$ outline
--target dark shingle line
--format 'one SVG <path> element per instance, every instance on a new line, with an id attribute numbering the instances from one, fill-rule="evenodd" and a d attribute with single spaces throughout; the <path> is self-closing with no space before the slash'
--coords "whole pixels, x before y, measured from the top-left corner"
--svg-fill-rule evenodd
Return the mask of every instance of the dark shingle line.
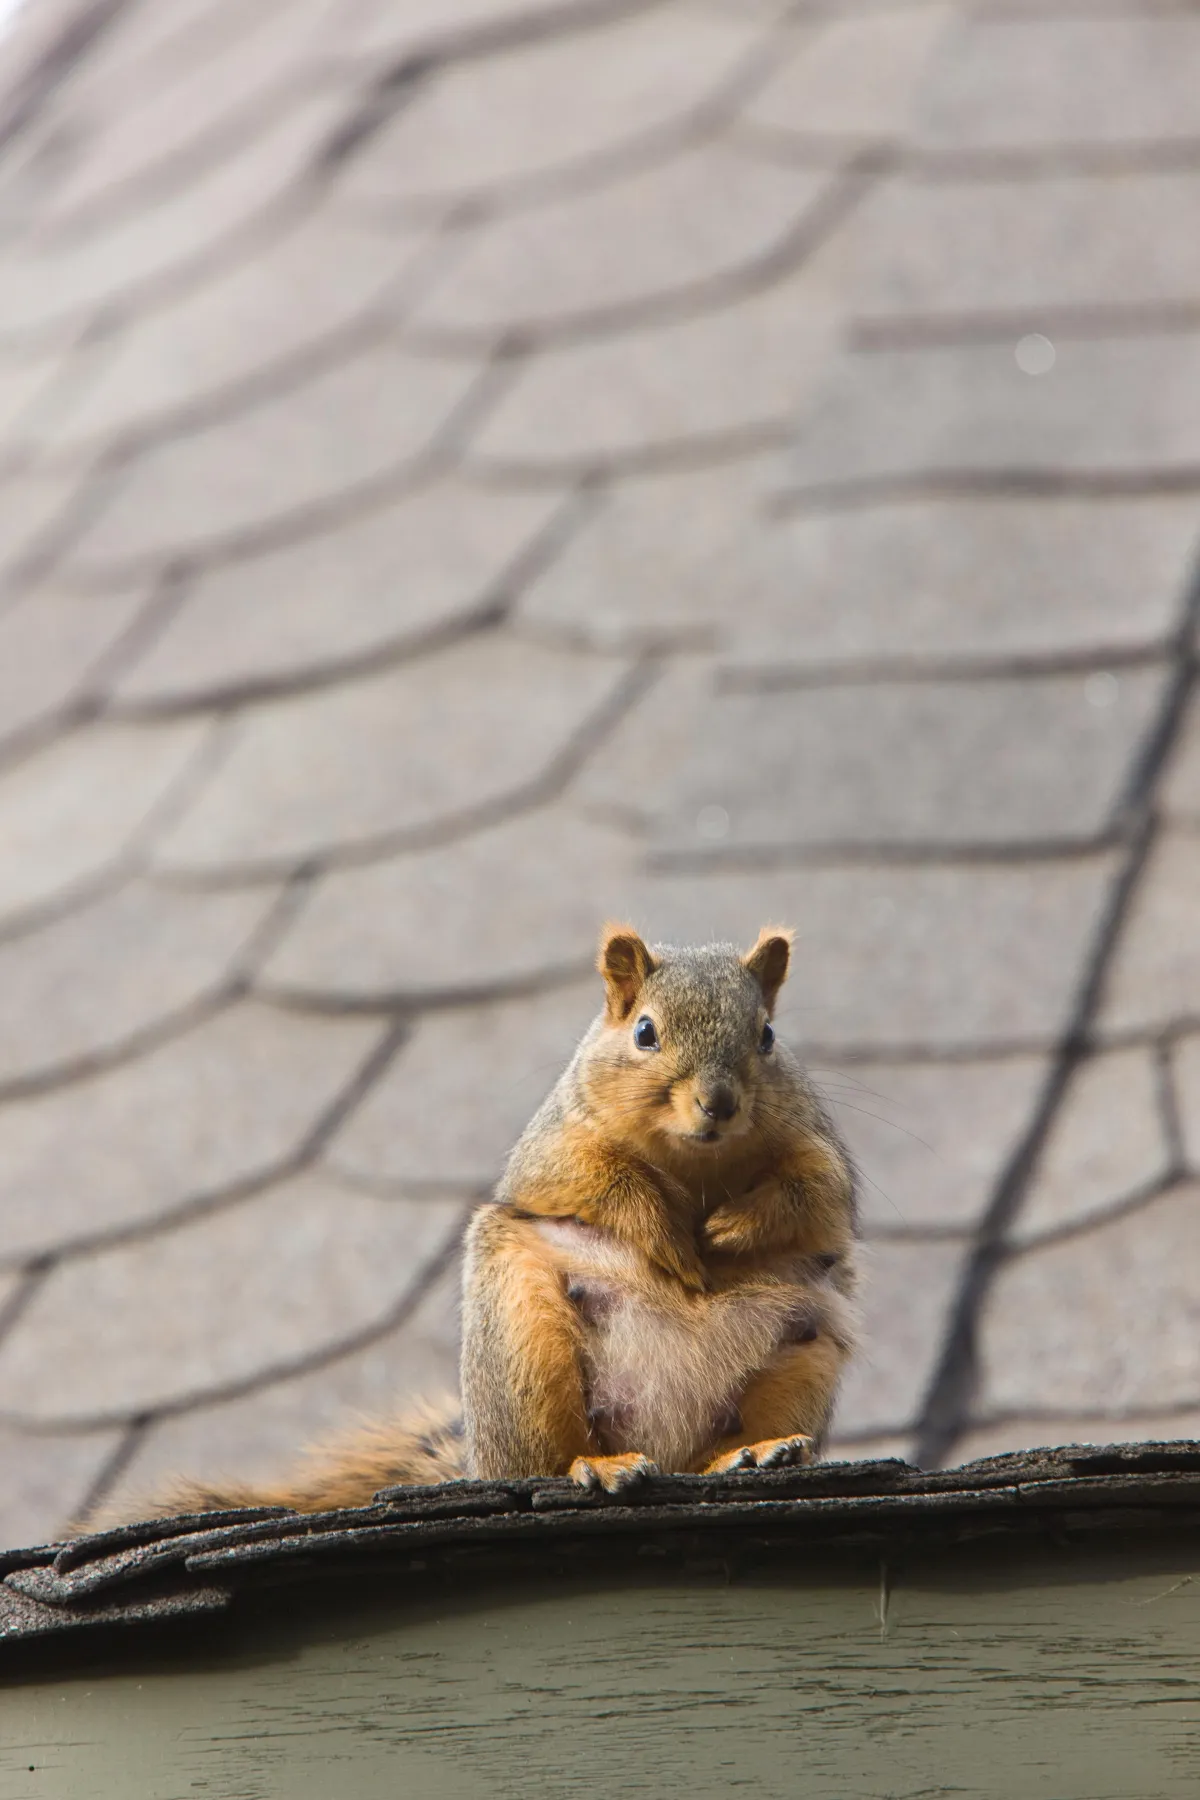
<path id="1" fill-rule="evenodd" d="M 1180 732 L 1196 674 L 1194 636 L 1200 617 L 1200 570 L 1192 570 L 1176 635 L 1175 669 L 1152 729 L 1133 760 L 1127 794 L 1127 813 L 1135 825 L 1127 853 L 1112 885 L 1105 913 L 1092 936 L 1088 960 L 1046 1082 L 1026 1132 L 1002 1170 L 981 1227 L 922 1407 L 917 1439 L 919 1461 L 938 1464 L 947 1457 L 966 1428 L 979 1371 L 979 1332 L 984 1304 L 996 1274 L 1006 1258 L 1006 1235 L 1018 1213 L 1075 1071 L 1087 1053 L 1107 974 L 1159 827 L 1154 810 L 1154 789 Z"/>
<path id="2" fill-rule="evenodd" d="M 426 323 L 401 333 L 400 342 L 436 356 L 478 353 L 502 330 L 514 334 L 528 354 L 628 336 L 659 325 L 699 320 L 766 293 L 799 272 L 847 220 L 877 181 L 877 171 L 852 160 L 831 173 L 830 182 L 769 245 L 747 257 L 743 262 L 691 282 L 587 310 L 564 313 L 553 319 L 526 318 L 507 321 L 504 326 L 446 327 Z"/>
<path id="3" fill-rule="evenodd" d="M 852 314 L 847 323 L 847 348 L 867 355 L 907 349 L 947 349 L 970 345 L 1010 344 L 1025 333 L 1035 331 L 1056 340 L 1087 341 L 1195 334 L 1200 327 L 1200 296 L 1194 299 L 1150 300 L 1100 304 L 1014 302 L 1002 309 L 936 313 Z"/>
<path id="4" fill-rule="evenodd" d="M 170 570 L 157 581 L 133 617 L 84 670 L 69 695 L 23 725 L 0 737 L 0 772 L 7 772 L 53 741 L 93 721 L 104 710 L 106 690 L 120 671 L 140 654 L 143 646 L 157 635 L 181 599 L 180 582 Z M 18 594 L 13 600 L 28 598 Z"/>
<path id="5" fill-rule="evenodd" d="M 405 667 L 506 622 L 525 588 L 550 567 L 590 515 L 594 504 L 590 491 L 577 482 L 543 526 L 484 585 L 474 601 L 449 619 L 391 636 L 343 657 L 334 656 L 288 673 L 254 676 L 164 697 L 112 698 L 103 709 L 109 717 L 128 721 L 169 719 L 275 701 L 318 691 L 348 681 L 371 678 L 387 670 Z"/>
<path id="6" fill-rule="evenodd" d="M 72 588 L 78 591 L 106 590 L 158 575 L 167 565 L 202 572 L 304 541 L 417 492 L 454 470 L 462 449 L 514 379 L 514 366 L 503 352 L 482 364 L 469 386 L 430 433 L 424 446 L 381 473 L 376 473 L 330 495 L 309 500 L 258 523 L 216 533 L 204 543 L 182 549 L 162 549 L 100 564 L 76 566 L 68 571 Z M 82 521 L 58 554 L 71 547 L 82 531 Z M 108 472 L 111 479 L 119 479 L 126 470 L 121 462 Z"/>
<path id="7" fill-rule="evenodd" d="M 561 196 L 586 193 L 623 176 L 661 164 L 717 135 L 778 65 L 778 42 L 787 35 L 787 21 L 769 22 L 733 70 L 691 105 L 615 146 L 573 159 L 565 165 L 512 178 L 493 189 L 465 189 L 452 196 L 434 194 L 358 203 L 368 209 L 414 219 L 440 213 L 449 204 L 465 201 L 487 217 L 518 210 Z M 424 85 L 452 67 L 529 43 L 578 35 L 661 9 L 662 0 L 577 0 L 572 4 L 464 30 L 405 54 L 369 84 L 360 106 L 335 128 L 312 161 L 313 175 L 320 180 L 338 176 L 421 91 Z"/>
<path id="8" fill-rule="evenodd" d="M 799 1045 L 805 1060 L 821 1056 L 843 1065 L 871 1064 L 940 1066 L 1049 1055 L 1055 1051 L 1056 1039 L 1050 1033 L 988 1039 L 968 1039 L 952 1045 L 897 1039 L 879 1042 L 823 1040 L 814 1035 Z M 1151 1027 L 1107 1034 L 1101 1039 L 1093 1033 L 1086 1037 L 1081 1047 L 1084 1054 L 1154 1045 L 1164 1033 L 1164 1028 L 1157 1024 Z M 1168 1031 L 1172 1035 L 1190 1035 L 1200 1030 L 1200 1014 L 1175 1021 Z"/>
<path id="9" fill-rule="evenodd" d="M 249 148 L 299 101 L 315 97 L 321 92 L 316 73 L 293 70 L 281 81 L 250 96 L 188 142 L 115 181 L 77 204 L 74 208 L 55 215 L 43 229 L 43 240 L 52 244 L 73 243 L 119 227 L 127 216 L 177 195 L 181 205 L 187 205 L 187 188 Z"/>
<path id="10" fill-rule="evenodd" d="M 415 249 L 412 258 L 357 314 L 277 358 L 265 357 L 252 369 L 99 436 L 48 448 L 39 458 L 39 466 L 46 469 L 98 466 L 119 471 L 161 446 L 190 438 L 228 420 L 235 429 L 242 413 L 301 390 L 315 380 L 370 351 L 388 347 L 404 348 L 399 333 L 406 313 L 420 297 L 424 286 L 442 274 L 459 245 L 453 226 Z M 137 321 L 115 313 L 106 330 L 125 323 L 136 331 Z"/>
<path id="11" fill-rule="evenodd" d="M 292 1146 L 252 1172 L 216 1187 L 185 1192 L 179 1199 L 164 1203 L 156 1213 L 120 1224 L 66 1234 L 45 1251 L 5 1259 L 0 1243 L 0 1271 L 6 1266 L 33 1267 L 51 1257 L 56 1263 L 160 1237 L 273 1190 L 302 1174 L 316 1163 L 331 1140 L 376 1085 L 411 1035 L 411 1018 L 407 1015 L 390 1021 L 339 1092 L 319 1109 L 317 1116 Z M 335 1168 L 330 1177 L 340 1185 L 354 1186 Z M 464 1192 L 460 1183 L 452 1193 Z"/>
<path id="12" fill-rule="evenodd" d="M 967 146 L 941 150 L 932 146 L 908 146 L 900 153 L 899 169 L 912 178 L 942 185 L 996 184 L 1017 181 L 1035 182 L 1069 176 L 1104 178 L 1125 175 L 1200 172 L 1200 136 L 1114 142 L 1079 140 L 1020 147 L 971 148 Z"/>
<path id="13" fill-rule="evenodd" d="M 47 523 L 39 529 L 18 556 L 0 572 L 0 611 L 9 599 L 18 597 L 49 575 L 100 511 L 111 493 L 112 477 L 102 468 L 83 468 L 77 484 L 67 494 L 62 504 Z"/>
<path id="14" fill-rule="evenodd" d="M 466 473 L 482 486 L 508 491 L 537 491 L 568 479 L 619 480 L 645 475 L 700 470 L 761 457 L 763 453 L 788 449 L 794 441 L 795 427 L 792 409 L 785 408 L 775 417 L 733 427 L 717 427 L 680 438 L 610 453 L 589 451 L 544 462 L 496 455 L 466 465 Z"/>
<path id="15" fill-rule="evenodd" d="M 785 657 L 757 664 L 748 657 L 719 665 L 714 675 L 717 693 L 778 693 L 837 687 L 871 687 L 901 684 L 954 684 L 1053 680 L 1074 675 L 1158 666 L 1170 652 L 1174 636 L 1158 634 L 1136 644 L 1126 641 L 1047 649 L 954 652 L 948 655 L 902 652 L 858 656 L 851 654 L 836 661 L 789 663 Z"/>
<path id="16" fill-rule="evenodd" d="M 146 871 L 153 843 L 188 807 L 231 749 L 230 734 L 219 719 L 208 726 L 201 741 L 166 788 L 131 829 L 110 859 L 93 872 L 70 880 L 45 897 L 0 915 L 0 945 L 32 936 L 51 925 L 89 908 L 98 900 L 115 894 Z M 96 723 L 100 715 L 98 707 L 85 717 L 73 720 L 54 736 L 60 741 Z"/>
<path id="17" fill-rule="evenodd" d="M 142 1422 L 147 1425 L 260 1392 L 278 1383 L 315 1373 L 396 1333 L 408 1322 L 434 1283 L 454 1266 L 460 1253 L 461 1235 L 478 1202 L 474 1196 L 464 1208 L 456 1231 L 449 1233 L 443 1246 L 419 1266 L 410 1285 L 393 1305 L 368 1324 L 329 1340 L 319 1348 L 264 1364 L 249 1374 L 220 1381 L 159 1404 L 57 1415 L 50 1420 L 11 1408 L 0 1408 L 0 1423 L 36 1436 L 59 1436 L 73 1432 L 92 1432 Z"/>
<path id="18" fill-rule="evenodd" d="M 1189 1165 L 1172 1062 L 1173 1043 L 1169 1038 L 1160 1037 L 1153 1044 L 1157 1103 L 1164 1139 L 1167 1145 L 1171 1168 L 1182 1178 L 1188 1171 Z"/>
<path id="19" fill-rule="evenodd" d="M 164 885 L 198 891 L 272 883 L 302 872 L 310 876 L 336 869 L 369 865 L 400 853 L 431 849 L 459 841 L 486 827 L 533 812 L 559 797 L 592 753 L 608 738 L 640 698 L 657 672 L 658 658 L 627 658 L 627 667 L 604 698 L 594 705 L 540 772 L 492 799 L 467 803 L 422 824 L 382 830 L 333 846 L 253 860 L 231 860 L 213 869 L 158 868 L 155 879 Z"/>
<path id="20" fill-rule="evenodd" d="M 1184 1171 L 1172 1170 L 1145 1183 L 1119 1199 L 1096 1207 L 1083 1217 L 1037 1231 L 1035 1235 L 1004 1245 L 1000 1261 L 1014 1262 L 1031 1252 L 1036 1252 L 1086 1237 L 1094 1230 L 1137 1214 L 1157 1201 L 1190 1185 L 1190 1179 Z M 969 1429 L 975 1429 L 975 1422 L 972 1418 Z"/>
<path id="21" fill-rule="evenodd" d="M 975 0 L 971 18 L 985 20 L 994 25 L 1008 25 L 1019 28 L 1079 20 L 1097 22 L 1130 19 L 1142 22 L 1148 18 L 1194 18 L 1194 0 Z"/>
<path id="22" fill-rule="evenodd" d="M 1118 847 L 1128 839 L 1129 831 L 1122 824 L 1106 825 L 1071 836 L 1053 832 L 1042 835 L 995 840 L 897 838 L 829 839 L 786 842 L 748 842 L 705 847 L 653 848 L 647 852 L 646 867 L 651 874 L 772 871 L 791 869 L 893 869 L 1003 867 L 1082 861 Z"/>
<path id="23" fill-rule="evenodd" d="M 0 154 L 36 123 L 59 87 L 86 57 L 96 42 L 119 21 L 121 15 L 129 9 L 132 0 L 84 0 L 68 18 L 44 51 L 24 73 L 0 105 Z"/>
<path id="24" fill-rule="evenodd" d="M 13 1290 L 0 1308 L 0 1344 L 15 1327 L 43 1284 L 52 1266 L 52 1258 L 42 1257 L 33 1261 L 25 1268 Z"/>
<path id="25" fill-rule="evenodd" d="M 384 130 L 426 81 L 452 67 L 559 38 L 583 35 L 660 8 L 665 0 L 566 0 L 566 4 L 521 9 L 518 3 L 507 17 L 430 36 L 426 42 L 410 49 L 368 83 L 357 105 L 329 134 L 313 159 L 313 171 L 323 175 L 341 170 Z"/>
<path id="26" fill-rule="evenodd" d="M 262 978 L 253 989 L 254 998 L 280 1011 L 318 1017 L 388 1017 L 398 1013 L 409 1019 L 428 1013 L 462 1011 L 511 999 L 532 998 L 573 986 L 595 972 L 594 953 L 582 952 L 578 958 L 547 964 L 533 974 L 464 983 L 460 986 L 418 989 L 380 986 L 369 994 L 330 989 L 310 989 Z M 455 1183 L 452 1191 L 461 1191 L 461 1184 Z"/>
<path id="27" fill-rule="evenodd" d="M 1171 463 L 1160 465 L 1059 468 L 1017 464 L 976 469 L 937 465 L 909 471 L 891 471 L 800 485 L 783 485 L 766 504 L 776 517 L 848 511 L 898 503 L 964 498 L 1079 499 L 1101 501 L 1200 494 L 1200 463 Z"/>
<path id="28" fill-rule="evenodd" d="M 0 347 L 7 351 L 33 351 L 41 345 L 59 343 L 61 333 L 73 324 L 80 330 L 94 329 L 102 334 L 112 329 L 115 321 L 126 322 L 182 297 L 247 261 L 312 207 L 316 197 L 308 187 L 292 182 L 214 239 L 181 254 L 171 265 L 138 278 L 128 287 L 100 301 L 84 302 L 78 310 L 55 314 L 36 322 L 0 332 Z"/>
<path id="29" fill-rule="evenodd" d="M 79 1080 L 124 1065 L 177 1038 L 224 1011 L 248 991 L 254 972 L 269 954 L 298 901 L 298 890 L 305 878 L 302 874 L 278 883 L 279 891 L 260 921 L 207 992 L 115 1042 L 0 1079 L 0 1105 L 66 1087 Z"/>

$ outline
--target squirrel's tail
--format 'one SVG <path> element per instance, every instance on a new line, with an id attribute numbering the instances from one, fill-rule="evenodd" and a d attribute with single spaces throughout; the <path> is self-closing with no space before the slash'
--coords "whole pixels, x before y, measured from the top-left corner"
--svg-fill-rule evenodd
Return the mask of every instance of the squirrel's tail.
<path id="1" fill-rule="evenodd" d="M 461 1410 L 456 1400 L 419 1406 L 396 1419 L 367 1422 L 349 1431 L 306 1448 L 305 1463 L 277 1485 L 232 1482 L 213 1484 L 179 1479 L 141 1503 L 137 1518 L 250 1507 L 282 1506 L 306 1513 L 368 1504 L 380 1489 L 394 1485 L 431 1485 L 465 1476 Z"/>

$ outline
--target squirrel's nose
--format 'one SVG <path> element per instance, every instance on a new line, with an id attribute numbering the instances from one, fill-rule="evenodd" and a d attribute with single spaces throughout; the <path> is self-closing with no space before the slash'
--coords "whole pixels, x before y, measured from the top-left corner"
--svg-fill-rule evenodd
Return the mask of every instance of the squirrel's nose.
<path id="1" fill-rule="evenodd" d="M 729 1120 L 736 1114 L 739 1104 L 738 1097 L 731 1086 L 725 1083 L 718 1083 L 696 1095 L 696 1103 L 701 1112 L 707 1117 L 715 1121 L 721 1122 Z"/>

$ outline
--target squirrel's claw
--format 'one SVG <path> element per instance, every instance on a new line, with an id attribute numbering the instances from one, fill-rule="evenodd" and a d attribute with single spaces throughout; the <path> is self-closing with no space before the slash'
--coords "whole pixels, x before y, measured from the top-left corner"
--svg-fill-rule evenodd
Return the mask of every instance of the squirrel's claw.
<path id="1" fill-rule="evenodd" d="M 814 1440 L 803 1433 L 786 1437 L 764 1440 L 737 1448 L 718 1457 L 704 1470 L 705 1474 L 721 1474 L 756 1468 L 775 1468 L 789 1466 L 803 1466 L 814 1459 Z"/>
<path id="2" fill-rule="evenodd" d="M 589 1491 L 602 1490 L 609 1493 L 623 1492 L 640 1485 L 646 1478 L 659 1472 L 657 1465 L 643 1454 L 631 1452 L 617 1455 L 576 1458 L 568 1471 L 570 1479 Z"/>
<path id="3" fill-rule="evenodd" d="M 787 1466 L 803 1466 L 814 1460 L 814 1443 L 811 1437 L 799 1434 L 790 1437 L 773 1440 L 754 1446 L 756 1465 L 761 1468 Z"/>

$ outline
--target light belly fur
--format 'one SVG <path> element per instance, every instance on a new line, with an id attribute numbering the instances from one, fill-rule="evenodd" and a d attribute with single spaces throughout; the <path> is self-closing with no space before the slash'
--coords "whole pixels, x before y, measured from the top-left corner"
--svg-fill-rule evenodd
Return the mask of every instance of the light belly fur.
<path id="1" fill-rule="evenodd" d="M 688 1470 L 724 1431 L 735 1429 L 739 1404 L 749 1380 L 771 1362 L 800 1315 L 837 1300 L 832 1293 L 815 1299 L 812 1282 L 760 1278 L 716 1293 L 690 1294 L 656 1273 L 641 1254 L 606 1234 L 575 1222 L 541 1220 L 535 1229 L 552 1249 L 581 1315 L 584 1328 L 584 1376 L 589 1410 L 600 1446 L 605 1452 L 641 1451 L 666 1470 Z"/>

